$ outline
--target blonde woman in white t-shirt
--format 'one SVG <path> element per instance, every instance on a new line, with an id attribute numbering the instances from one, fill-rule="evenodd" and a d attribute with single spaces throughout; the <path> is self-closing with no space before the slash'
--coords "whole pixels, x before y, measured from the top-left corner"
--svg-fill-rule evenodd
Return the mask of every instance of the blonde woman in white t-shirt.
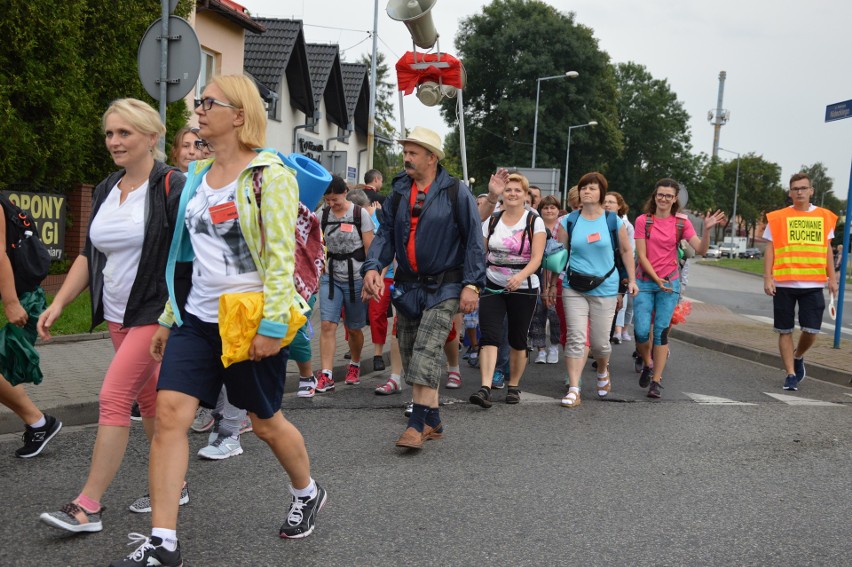
<path id="1" fill-rule="evenodd" d="M 486 240 L 487 283 L 480 296 L 479 315 L 481 332 L 480 353 L 481 388 L 469 398 L 470 402 L 484 408 L 491 408 L 491 385 L 497 358 L 497 352 L 502 336 L 504 318 L 508 318 L 510 354 L 510 375 L 505 403 L 514 404 L 521 402 L 519 385 L 526 363 L 526 349 L 528 332 L 538 297 L 540 284 L 536 274 L 542 259 L 546 237 L 545 227 L 541 217 L 525 209 L 525 200 L 529 191 L 528 180 L 521 174 L 510 174 L 502 194 L 503 202 L 501 210 L 483 224 L 483 235 Z"/>

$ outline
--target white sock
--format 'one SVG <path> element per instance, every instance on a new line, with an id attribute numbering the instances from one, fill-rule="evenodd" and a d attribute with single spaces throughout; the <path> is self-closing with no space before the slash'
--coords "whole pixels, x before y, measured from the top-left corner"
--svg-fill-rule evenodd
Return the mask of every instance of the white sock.
<path id="1" fill-rule="evenodd" d="M 459 366 L 451 367 L 453 366 L 448 366 L 448 372 L 453 372 L 460 373 L 460 368 Z"/>
<path id="2" fill-rule="evenodd" d="M 360 361 L 350 361 L 350 366 L 360 367 Z"/>
<path id="3" fill-rule="evenodd" d="M 32 424 L 28 424 L 29 426 L 30 427 L 35 429 L 44 427 L 46 424 L 46 418 L 43 414 L 42 417 L 36 422 Z"/>
<path id="4" fill-rule="evenodd" d="M 399 386 L 401 381 L 401 375 L 395 374 L 391 374 L 390 376 L 390 380 L 394 382 L 397 386 Z"/>
<path id="5" fill-rule="evenodd" d="M 580 388 L 578 387 L 569 387 L 569 392 L 573 391 L 574 392 L 578 394 L 580 393 Z"/>
<path id="6" fill-rule="evenodd" d="M 597 378 L 600 380 L 602 380 L 608 377 L 608 372 L 604 372 L 603 374 L 599 373 L 597 373 Z"/>
<path id="7" fill-rule="evenodd" d="M 300 376 L 299 378 L 300 382 L 312 382 L 315 380 L 314 379 L 313 375 L 309 376 Z"/>
<path id="8" fill-rule="evenodd" d="M 295 497 L 302 498 L 308 497 L 309 498 L 313 497 L 316 493 L 316 483 L 312 477 L 308 486 L 302 489 L 297 489 L 291 485 L 290 487 L 290 491 Z"/>
<path id="9" fill-rule="evenodd" d="M 151 533 L 152 537 L 159 537 L 162 541 L 162 546 L 169 551 L 174 551 L 177 546 L 177 541 L 176 530 L 165 529 L 163 528 L 153 528 Z"/>
<path id="10" fill-rule="evenodd" d="M 323 369 L 322 368 L 321 373 L 326 375 L 329 378 L 333 377 L 332 376 L 332 371 L 329 369 Z"/>

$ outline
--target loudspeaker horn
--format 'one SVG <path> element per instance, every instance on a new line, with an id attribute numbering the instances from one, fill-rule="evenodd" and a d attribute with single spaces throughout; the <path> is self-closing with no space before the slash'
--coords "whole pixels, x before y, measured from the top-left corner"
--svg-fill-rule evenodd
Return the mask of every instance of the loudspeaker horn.
<path id="1" fill-rule="evenodd" d="M 429 49 L 437 42 L 438 34 L 433 22 L 430 12 L 438 0 L 389 0 L 386 10 L 388 16 L 394 20 L 403 22 L 409 30 L 415 45 L 423 49 Z"/>

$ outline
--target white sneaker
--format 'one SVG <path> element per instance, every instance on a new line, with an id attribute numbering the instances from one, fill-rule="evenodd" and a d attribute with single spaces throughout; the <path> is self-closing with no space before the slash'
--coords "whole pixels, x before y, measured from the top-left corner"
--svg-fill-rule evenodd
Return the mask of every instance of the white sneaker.
<path id="1" fill-rule="evenodd" d="M 549 364 L 557 364 L 559 360 L 559 350 L 557 346 L 553 345 L 547 348 L 547 355 L 546 362 Z"/>
<path id="2" fill-rule="evenodd" d="M 199 450 L 197 454 L 200 458 L 214 460 L 222 460 L 230 457 L 239 455 L 243 453 L 239 438 L 234 438 L 230 436 L 220 435 L 210 444 Z"/>
<path id="3" fill-rule="evenodd" d="M 314 377 L 310 377 L 306 380 L 300 379 L 297 393 L 297 397 L 304 398 L 311 398 L 315 396 L 316 388 L 316 381 Z"/>
<path id="4" fill-rule="evenodd" d="M 621 340 L 624 342 L 628 342 L 632 341 L 632 339 L 630 335 L 627 331 L 623 331 L 621 335 Z"/>
<path id="5" fill-rule="evenodd" d="M 546 350 L 539 350 L 535 360 L 535 364 L 545 364 L 547 360 L 547 354 L 548 354 Z"/>

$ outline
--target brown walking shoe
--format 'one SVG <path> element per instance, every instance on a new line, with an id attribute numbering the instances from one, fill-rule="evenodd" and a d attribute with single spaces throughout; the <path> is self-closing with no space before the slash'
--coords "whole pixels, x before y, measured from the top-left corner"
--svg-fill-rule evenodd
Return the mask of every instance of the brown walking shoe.
<path id="1" fill-rule="evenodd" d="M 423 444 L 424 438 L 423 433 L 419 432 L 413 427 L 408 427 L 397 441 L 395 446 L 413 449 L 421 449 Z"/>
<path id="2" fill-rule="evenodd" d="M 422 436 L 423 441 L 434 439 L 440 439 L 444 437 L 444 430 L 443 425 L 439 423 L 437 427 L 432 427 L 428 425 L 425 425 L 424 430 Z"/>

